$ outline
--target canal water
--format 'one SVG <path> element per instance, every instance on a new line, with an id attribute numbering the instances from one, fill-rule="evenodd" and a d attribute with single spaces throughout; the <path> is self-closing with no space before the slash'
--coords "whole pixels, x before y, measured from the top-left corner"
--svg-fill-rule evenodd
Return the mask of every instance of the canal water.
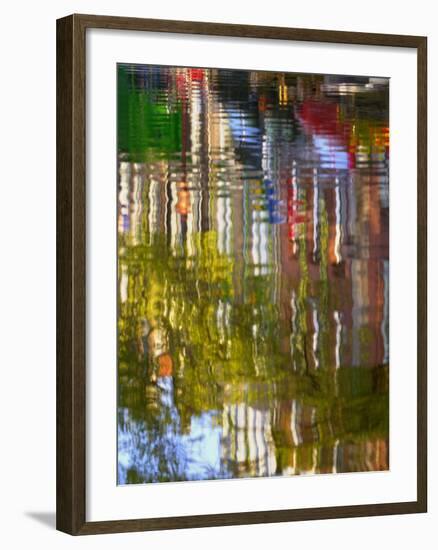
<path id="1" fill-rule="evenodd" d="M 118 64 L 118 76 L 118 484 L 373 471 L 389 469 L 389 339 L 388 299 L 389 265 L 389 80 L 376 78 Z"/>

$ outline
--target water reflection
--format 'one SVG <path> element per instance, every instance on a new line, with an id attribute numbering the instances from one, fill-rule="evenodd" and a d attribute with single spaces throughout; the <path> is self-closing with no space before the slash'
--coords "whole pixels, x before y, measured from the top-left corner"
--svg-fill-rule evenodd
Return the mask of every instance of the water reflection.
<path id="1" fill-rule="evenodd" d="M 388 469 L 388 330 L 388 144 L 388 80 L 380 79 L 132 65 L 118 65 L 118 309 L 118 484 L 128 483 L 381 470 Z"/>

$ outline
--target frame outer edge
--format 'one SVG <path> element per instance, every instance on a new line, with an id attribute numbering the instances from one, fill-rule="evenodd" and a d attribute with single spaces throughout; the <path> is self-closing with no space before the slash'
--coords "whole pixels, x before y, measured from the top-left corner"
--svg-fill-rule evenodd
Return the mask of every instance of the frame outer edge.
<path id="1" fill-rule="evenodd" d="M 82 535 L 153 530 L 314 520 L 426 512 L 427 508 L 427 293 L 427 37 L 272 27 L 131 18 L 75 14 L 57 20 L 57 153 L 57 265 L 57 413 L 56 428 L 57 512 L 56 529 L 72 535 Z M 85 126 L 86 122 L 85 97 L 86 60 L 85 43 L 85 28 L 102 28 L 246 37 L 417 48 L 418 116 L 418 209 L 418 314 L 417 467 L 417 501 L 409 502 L 241 513 L 86 522 L 86 399 L 85 341 L 86 303 L 86 249 Z"/>
<path id="2" fill-rule="evenodd" d="M 292 28 L 277 26 L 265 26 L 231 23 L 209 22 L 197 22 L 181 20 L 152 19 L 146 18 L 103 15 L 75 14 L 74 17 L 78 18 L 85 27 L 109 29 L 177 33 L 216 36 L 255 38 L 282 40 L 309 41 L 316 42 L 348 44 L 405 47 L 416 48 L 424 37 L 408 35 L 402 35 L 349 31 L 320 29 Z"/>
<path id="3" fill-rule="evenodd" d="M 427 436 L 427 301 L 427 162 L 428 158 L 427 149 L 428 142 L 427 121 L 427 38 L 421 37 L 417 50 L 417 202 L 417 224 L 418 230 L 417 243 L 417 314 L 418 318 L 417 345 L 417 480 L 417 499 L 420 512 L 427 512 L 427 481 L 428 477 Z"/>
<path id="4" fill-rule="evenodd" d="M 56 529 L 72 533 L 72 515 L 73 511 L 72 498 L 73 493 L 71 455 L 73 450 L 71 416 L 72 401 L 71 397 L 72 387 L 72 317 L 71 313 L 72 283 L 72 229 L 71 225 L 72 205 L 72 144 L 71 139 L 73 123 L 72 112 L 72 65 L 73 61 L 72 42 L 72 16 L 57 21 L 56 64 L 57 77 L 56 92 L 57 105 L 56 110 L 56 188 L 57 195 L 56 218 L 57 229 L 56 244 L 57 257 L 56 262 L 57 273 L 56 278 L 57 346 L 56 355 L 57 365 L 56 388 L 56 450 Z"/>
<path id="5" fill-rule="evenodd" d="M 57 147 L 56 155 L 57 161 L 56 175 L 57 181 L 57 376 L 56 389 L 57 411 L 56 421 L 57 447 L 56 470 L 56 492 L 57 498 L 56 529 L 71 534 L 78 534 L 85 521 L 85 303 L 85 96 L 84 80 L 85 72 L 84 42 L 76 15 L 57 20 L 57 102 L 56 125 Z"/>

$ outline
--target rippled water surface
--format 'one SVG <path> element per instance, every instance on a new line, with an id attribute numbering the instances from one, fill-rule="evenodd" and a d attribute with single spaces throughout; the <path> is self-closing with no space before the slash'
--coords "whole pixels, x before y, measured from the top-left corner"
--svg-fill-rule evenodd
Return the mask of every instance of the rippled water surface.
<path id="1" fill-rule="evenodd" d="M 121 64 L 118 69 L 118 484 L 384 470 L 389 468 L 388 245 L 389 81 L 380 79 L 215 69 L 179 68 Z"/>

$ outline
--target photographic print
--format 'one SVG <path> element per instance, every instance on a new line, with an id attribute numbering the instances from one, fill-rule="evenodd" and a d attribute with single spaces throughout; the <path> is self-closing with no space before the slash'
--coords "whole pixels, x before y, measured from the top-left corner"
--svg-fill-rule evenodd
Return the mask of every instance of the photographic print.
<path id="1" fill-rule="evenodd" d="M 147 483 L 382 471 L 389 470 L 389 79 L 372 76 L 305 74 L 230 69 L 117 64 L 117 219 L 118 309 L 117 484 L 122 485 Z"/>

